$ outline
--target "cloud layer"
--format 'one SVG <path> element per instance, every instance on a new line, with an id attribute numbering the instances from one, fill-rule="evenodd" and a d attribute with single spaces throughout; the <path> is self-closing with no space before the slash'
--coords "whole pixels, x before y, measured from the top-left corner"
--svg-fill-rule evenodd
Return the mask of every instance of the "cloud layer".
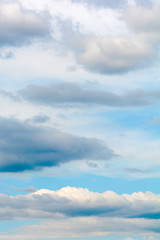
<path id="1" fill-rule="evenodd" d="M 59 190 L 55 191 L 44 189 L 26 195 L 8 196 L 0 193 L 0 220 L 22 219 L 20 220 L 29 219 L 40 219 L 46 220 L 39 225 L 25 226 L 19 229 L 17 235 L 15 233 L 9 236 L 0 235 L 0 239 L 4 236 L 4 239 L 9 239 L 12 235 L 12 239 L 41 239 L 45 238 L 68 237 L 102 236 L 113 233 L 124 234 L 128 233 L 141 234 L 146 233 L 155 234 L 159 232 L 159 221 L 158 223 L 160 200 L 159 195 L 154 194 L 151 192 L 141 193 L 143 192 L 135 193 L 130 195 L 126 194 L 119 195 L 112 191 L 108 191 L 103 193 L 91 192 L 87 189 L 70 187 L 65 187 Z"/>
<path id="2" fill-rule="evenodd" d="M 7 219 L 28 218 L 38 218 L 42 219 L 49 218 L 51 219 L 55 217 L 56 214 L 62 216 L 74 217 L 83 216 L 85 217 L 90 216 L 97 216 L 113 218 L 136 218 L 157 219 L 160 217 L 159 212 L 160 200 L 159 195 L 154 194 L 150 192 L 142 193 L 143 192 L 135 193 L 130 195 L 126 194 L 119 195 L 114 192 L 109 191 L 102 193 L 91 192 L 87 189 L 71 187 L 65 187 L 57 191 L 53 191 L 45 189 L 42 189 L 30 194 L 26 195 L 19 195 L 14 197 L 1 194 L 0 197 L 0 204 L 1 220 Z"/>
<path id="3" fill-rule="evenodd" d="M 84 159 L 108 160 L 116 155 L 109 149 L 104 143 L 99 140 L 95 139 L 79 137 L 64 133 L 56 129 L 44 128 L 37 127 L 33 125 L 28 124 L 25 122 L 19 122 L 18 120 L 10 119 L 0 118 L 0 150 L 1 154 L 0 165 L 0 172 L 19 172 L 27 170 L 39 170 L 45 167 L 57 166 L 63 163 L 66 163 L 70 161 Z"/>

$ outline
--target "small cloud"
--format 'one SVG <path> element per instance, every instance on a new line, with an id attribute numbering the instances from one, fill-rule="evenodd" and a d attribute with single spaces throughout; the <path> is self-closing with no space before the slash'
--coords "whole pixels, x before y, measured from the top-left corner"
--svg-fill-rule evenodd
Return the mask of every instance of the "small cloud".
<path id="1" fill-rule="evenodd" d="M 133 173 L 137 173 L 141 174 L 144 173 L 142 174 L 149 173 L 153 173 L 153 170 L 151 169 L 146 169 L 132 168 L 125 168 L 125 171 L 135 174 Z"/>
<path id="2" fill-rule="evenodd" d="M 38 190 L 33 186 L 29 186 L 31 187 L 23 188 L 16 188 L 16 191 L 19 193 L 24 193 L 24 192 L 28 193 L 32 193 Z"/>

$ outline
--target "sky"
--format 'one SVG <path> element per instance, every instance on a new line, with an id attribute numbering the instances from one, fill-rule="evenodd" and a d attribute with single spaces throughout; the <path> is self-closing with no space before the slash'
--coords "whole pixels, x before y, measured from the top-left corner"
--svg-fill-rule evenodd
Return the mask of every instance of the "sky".
<path id="1" fill-rule="evenodd" d="M 160 0 L 20 0 L 0 0 L 0 138 L 0 240 L 69 240 L 73 239 L 86 240 L 160 240 L 160 198 L 159 185 L 160 167 L 159 163 L 160 155 L 160 115 L 159 108 L 160 92 L 159 87 L 160 51 L 159 47 L 160 37 Z"/>

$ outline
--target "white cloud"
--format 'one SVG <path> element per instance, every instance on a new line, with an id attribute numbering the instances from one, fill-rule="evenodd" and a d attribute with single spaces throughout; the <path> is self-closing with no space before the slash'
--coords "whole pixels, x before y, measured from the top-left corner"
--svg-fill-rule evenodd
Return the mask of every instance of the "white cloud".
<path id="1" fill-rule="evenodd" d="M 91 192 L 87 189 L 70 187 L 66 187 L 57 191 L 53 191 L 45 189 L 41 189 L 36 192 L 25 195 L 12 196 L 0 195 L 0 206 L 1 220 L 14 218 L 15 219 L 30 219 L 34 218 L 43 219 L 49 218 L 38 225 L 30 225 L 21 227 L 20 229 L 14 230 L 14 233 L 10 232 L 10 235 L 0 235 L 0 239 L 20 239 L 32 239 L 55 238 L 101 236 L 109 234 L 139 234 L 148 233 L 157 234 L 159 224 L 156 218 L 156 214 L 158 214 L 160 200 L 158 195 L 148 192 L 144 193 L 140 192 L 129 195 L 127 194 L 119 195 L 114 192 L 108 191 L 103 193 Z"/>
<path id="2" fill-rule="evenodd" d="M 79 217 L 99 216 L 114 219 L 114 218 L 147 219 L 158 219 L 160 199 L 159 196 L 150 192 L 142 193 L 143 192 L 134 193 L 130 195 L 126 194 L 119 195 L 112 191 L 108 191 L 103 193 L 91 192 L 87 189 L 71 187 L 65 187 L 61 189 L 56 191 L 44 189 L 39 190 L 33 193 L 26 195 L 9 196 L 2 194 L 0 196 L 0 200 L 1 206 L 0 210 L 1 214 L 1 220 L 8 219 L 20 219 L 18 218 L 27 219 L 38 219 L 36 218 L 45 219 L 47 218 L 52 219 L 56 216 Z"/>

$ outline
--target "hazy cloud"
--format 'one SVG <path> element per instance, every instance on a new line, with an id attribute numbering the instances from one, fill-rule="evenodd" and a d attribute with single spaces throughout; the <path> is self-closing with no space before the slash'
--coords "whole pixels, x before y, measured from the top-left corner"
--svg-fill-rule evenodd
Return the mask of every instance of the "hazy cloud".
<path id="1" fill-rule="evenodd" d="M 90 5 L 98 7 L 114 8 L 118 8 L 123 7 L 127 4 L 127 0 L 118 0 L 120 1 L 115 0 L 109 1 L 111 0 L 72 0 L 73 3 L 81 3 Z"/>
<path id="2" fill-rule="evenodd" d="M 39 170 L 45 167 L 57 166 L 63 163 L 75 160 L 86 159 L 108 160 L 116 155 L 112 151 L 100 140 L 82 137 L 77 137 L 69 134 L 63 133 L 56 129 L 37 127 L 26 122 L 19 122 L 18 120 L 10 119 L 0 118 L 0 150 L 1 154 L 0 165 L 0 172 L 19 172 L 27 170 Z"/>
<path id="3" fill-rule="evenodd" d="M 37 123 L 44 123 L 50 120 L 50 117 L 48 115 L 44 114 L 40 114 L 38 115 L 37 115 L 32 118 L 32 122 L 36 124 Z"/>
<path id="4" fill-rule="evenodd" d="M 29 186 L 31 187 L 23 188 L 16 188 L 16 191 L 19 193 L 25 193 L 23 192 L 27 193 L 31 193 L 36 191 L 37 189 L 33 186 Z"/>
<path id="5" fill-rule="evenodd" d="M 132 168 L 127 168 L 125 169 L 128 173 L 129 172 L 133 174 L 137 174 L 138 172 L 138 174 L 151 173 L 154 171 L 150 169 L 146 169 Z"/>
<path id="6" fill-rule="evenodd" d="M 70 104 L 72 107 L 72 104 L 88 104 L 92 105 L 92 104 L 108 106 L 123 107 L 138 106 L 142 106 L 159 103 L 160 91 L 156 90 L 146 91 L 140 89 L 126 92 L 122 94 L 119 94 L 107 91 L 97 90 L 87 90 L 83 88 L 77 84 L 71 83 L 60 83 L 58 84 L 51 84 L 47 86 L 30 85 L 24 89 L 20 90 L 18 93 L 19 96 L 34 103 L 43 104 L 53 106 L 56 104 Z"/>

